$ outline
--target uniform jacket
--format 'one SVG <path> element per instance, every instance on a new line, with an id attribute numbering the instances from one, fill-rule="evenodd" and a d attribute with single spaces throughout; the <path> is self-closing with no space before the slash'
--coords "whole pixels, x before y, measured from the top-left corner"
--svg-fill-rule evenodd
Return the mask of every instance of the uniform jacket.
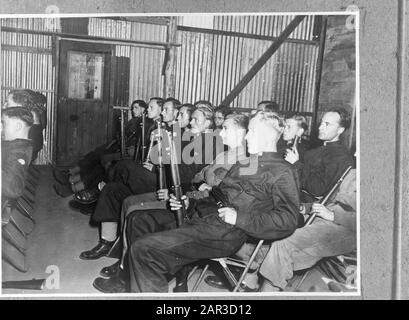
<path id="1" fill-rule="evenodd" d="M 6 198 L 13 199 L 20 197 L 23 193 L 25 186 L 26 172 L 31 160 L 33 149 L 31 140 L 23 139 L 17 139 L 10 141 L 2 141 L 2 196 Z"/>
<path id="2" fill-rule="evenodd" d="M 326 194 L 337 181 L 348 166 L 353 164 L 353 160 L 349 150 L 339 141 L 335 141 L 306 152 L 304 158 L 304 162 L 302 165 L 300 178 L 301 184 L 301 188 L 304 189 L 314 196 L 321 196 Z"/>
<path id="3" fill-rule="evenodd" d="M 237 220 L 234 228 L 240 229 L 251 237 L 271 240 L 284 238 L 292 234 L 296 228 L 302 225 L 303 219 L 299 212 L 300 204 L 297 179 L 295 169 L 276 152 L 267 152 L 259 156 L 253 157 L 250 163 L 254 163 L 255 167 L 246 163 L 238 163 L 233 166 L 219 185 L 220 189 L 226 197 L 229 207 L 235 208 L 237 212 Z M 217 212 L 217 207 L 214 199 L 196 200 L 193 204 L 200 216 L 209 216 L 208 223 L 220 223 Z"/>

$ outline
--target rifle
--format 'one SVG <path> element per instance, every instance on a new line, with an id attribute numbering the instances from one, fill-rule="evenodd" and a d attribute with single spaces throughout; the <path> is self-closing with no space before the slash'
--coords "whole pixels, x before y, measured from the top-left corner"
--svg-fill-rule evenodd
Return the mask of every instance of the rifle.
<path id="1" fill-rule="evenodd" d="M 166 181 L 165 171 L 164 169 L 162 151 L 162 139 L 163 137 L 162 132 L 162 128 L 163 124 L 161 122 L 157 122 L 158 138 L 158 167 L 157 165 L 158 171 L 158 185 L 159 189 L 165 189 L 167 188 Z"/>
<path id="2" fill-rule="evenodd" d="M 142 121 L 141 126 L 142 124 L 141 139 L 142 143 L 141 154 L 141 162 L 144 161 L 145 157 L 146 142 L 145 139 L 146 121 L 146 114 L 145 111 L 142 115 Z"/>
<path id="3" fill-rule="evenodd" d="M 169 144 L 170 148 L 170 166 L 172 177 L 174 193 L 177 201 L 182 202 L 182 207 L 176 211 L 176 218 L 177 226 L 180 227 L 183 223 L 183 222 L 186 217 L 186 211 L 182 200 L 181 199 L 182 195 L 182 191 L 178 164 L 175 143 L 173 139 L 173 131 L 167 134 Z"/>
<path id="4" fill-rule="evenodd" d="M 6 281 L 2 282 L 2 288 L 5 289 L 19 289 L 38 290 L 42 290 L 44 287 L 46 279 L 31 279 L 33 280 L 13 281 Z"/>
<path id="5" fill-rule="evenodd" d="M 153 170 L 154 166 L 150 160 L 150 154 L 152 150 L 155 138 L 155 131 L 153 131 L 151 132 L 150 143 L 147 155 L 145 159 L 143 157 L 142 160 L 145 167 L 149 167 L 147 169 L 151 171 Z M 160 121 L 157 122 L 159 122 L 157 126 L 160 128 L 160 124 L 159 126 Z"/>
<path id="6" fill-rule="evenodd" d="M 328 201 L 338 188 L 341 184 L 349 172 L 352 168 L 352 166 L 348 166 L 347 168 L 339 179 L 334 185 L 324 198 L 320 200 L 319 204 L 325 205 L 327 201 Z M 305 223 L 305 226 L 307 226 L 311 224 L 315 218 L 317 214 L 317 212 L 312 213 Z"/>
<path id="7" fill-rule="evenodd" d="M 210 193 L 216 201 L 216 204 L 218 208 L 226 207 L 230 207 L 231 206 L 228 200 L 221 190 L 218 186 L 213 186 L 211 191 L 210 192 Z"/>

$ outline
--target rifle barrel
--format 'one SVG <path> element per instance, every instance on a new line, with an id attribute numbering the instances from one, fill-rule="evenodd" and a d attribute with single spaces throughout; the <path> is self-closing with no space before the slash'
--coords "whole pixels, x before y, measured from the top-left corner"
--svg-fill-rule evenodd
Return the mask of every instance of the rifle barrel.
<path id="1" fill-rule="evenodd" d="M 319 202 L 320 204 L 325 205 L 326 203 L 341 184 L 344 179 L 348 173 L 352 168 L 352 166 L 348 166 L 347 168 L 342 175 L 323 199 Z M 311 224 L 315 218 L 317 214 L 317 212 L 312 213 L 305 223 L 305 226 L 307 226 Z"/>

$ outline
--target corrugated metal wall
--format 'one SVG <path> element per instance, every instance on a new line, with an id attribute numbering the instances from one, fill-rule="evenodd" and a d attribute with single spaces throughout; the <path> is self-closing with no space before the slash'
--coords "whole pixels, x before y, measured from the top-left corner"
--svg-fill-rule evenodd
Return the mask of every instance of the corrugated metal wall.
<path id="1" fill-rule="evenodd" d="M 218 35 L 178 30 L 177 40 L 182 46 L 177 48 L 176 78 L 175 97 L 184 102 L 192 102 L 203 99 L 209 100 L 216 105 L 220 103 L 270 45 L 271 41 L 246 38 L 235 36 Z M 247 107 L 254 108 L 259 101 L 272 99 L 277 101 L 284 110 L 312 111 L 313 88 L 318 47 L 313 44 L 303 44 L 286 42 L 266 64 L 232 103 L 233 107 Z M 11 33 L 1 31 L 2 50 L 1 54 L 2 74 L 1 102 L 4 103 L 5 95 L 11 90 L 17 88 L 27 88 L 39 91 L 47 96 L 48 104 L 48 127 L 45 134 L 45 146 L 38 159 L 38 163 L 50 163 L 53 152 L 52 131 L 51 125 L 55 110 L 55 67 L 53 59 L 53 44 L 50 36 Z M 119 45 L 114 47 L 116 57 L 130 57 L 129 102 L 138 99 L 148 100 L 151 96 L 162 96 L 164 91 L 164 77 L 162 73 L 165 53 L 163 48 L 144 45 L 136 46 L 127 46 Z M 167 42 L 167 28 L 166 24 L 96 18 L 89 18 L 89 35 L 128 39 Z M 214 29 L 277 37 L 291 20 L 293 16 L 215 16 L 213 21 Z M 1 19 L 2 26 L 49 31 L 57 31 L 59 27 L 54 19 L 22 18 L 20 19 Z M 294 31 L 290 38 L 311 40 L 314 19 L 311 15 Z"/>
<path id="2" fill-rule="evenodd" d="M 252 39 L 235 36 L 219 35 L 186 31 L 179 31 L 178 40 L 183 46 L 177 49 L 176 97 L 185 102 L 192 102 L 203 99 L 209 100 L 217 105 L 221 102 L 271 44 L 271 41 Z M 313 111 L 313 88 L 318 46 L 311 44 L 285 42 L 280 48 L 245 88 L 230 106 L 255 108 L 258 101 L 271 99 L 278 102 L 283 110 Z M 215 16 L 214 21 L 214 29 L 277 37 L 293 18 L 293 16 Z M 312 40 L 312 32 L 314 20 L 313 16 L 308 16 L 289 37 L 295 39 Z"/>
<path id="3" fill-rule="evenodd" d="M 137 99 L 148 100 L 150 97 L 163 95 L 163 85 L 164 81 L 162 73 L 164 58 L 164 50 L 160 48 L 149 47 L 141 45 L 142 46 L 116 46 L 116 55 L 121 56 L 130 57 L 130 70 L 129 103 Z M 111 37 L 136 40 L 142 40 L 166 42 L 167 32 L 167 25 L 153 24 L 107 19 L 90 18 L 89 27 L 89 35 Z"/>
<path id="4" fill-rule="evenodd" d="M 131 50 L 130 63 L 131 67 L 130 78 L 130 100 L 141 99 L 147 101 L 150 97 L 159 96 L 159 97 L 163 96 L 164 88 L 164 77 L 162 73 L 165 52 L 164 49 L 143 47 L 132 47 Z M 131 39 L 136 40 L 145 40 L 166 42 L 167 36 L 167 26 L 163 25 L 150 25 L 143 23 L 134 22 L 132 25 L 131 34 Z"/>
<path id="5" fill-rule="evenodd" d="M 52 120 L 54 116 L 55 104 L 55 67 L 53 63 L 52 37 L 43 35 L 21 34 L 1 31 L 1 66 L 2 74 L 1 103 L 3 104 L 8 93 L 12 90 L 25 88 L 40 92 L 47 97 L 47 127 L 44 133 L 44 146 L 36 161 L 37 164 L 47 164 L 53 160 L 49 156 L 53 154 L 52 131 Z M 1 26 L 34 30 L 49 31 L 56 31 L 58 27 L 58 23 L 53 19 L 29 18 L 19 18 L 11 19 L 1 19 Z"/>

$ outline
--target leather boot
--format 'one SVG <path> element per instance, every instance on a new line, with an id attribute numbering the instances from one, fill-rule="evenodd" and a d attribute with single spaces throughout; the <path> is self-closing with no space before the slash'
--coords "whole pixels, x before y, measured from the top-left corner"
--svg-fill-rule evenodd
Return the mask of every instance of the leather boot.
<path id="1" fill-rule="evenodd" d="M 173 288 L 173 292 L 177 293 L 178 292 L 188 292 L 188 276 L 192 268 L 189 266 L 184 266 L 183 268 L 176 273 L 176 285 L 174 289 Z"/>
<path id="2" fill-rule="evenodd" d="M 94 280 L 93 285 L 96 289 L 104 293 L 125 293 L 130 292 L 127 282 L 124 275 L 124 271 L 120 271 L 118 274 L 108 279 L 101 278 L 99 277 Z"/>
<path id="3" fill-rule="evenodd" d="M 87 260 L 95 260 L 107 255 L 115 241 L 110 241 L 112 242 L 102 239 L 101 239 L 97 246 L 96 246 L 90 250 L 82 252 L 79 257 L 82 259 Z"/>
<path id="4" fill-rule="evenodd" d="M 100 272 L 100 275 L 107 278 L 110 278 L 118 274 L 118 273 L 120 269 L 120 260 L 119 260 L 112 265 L 102 268 Z"/>

